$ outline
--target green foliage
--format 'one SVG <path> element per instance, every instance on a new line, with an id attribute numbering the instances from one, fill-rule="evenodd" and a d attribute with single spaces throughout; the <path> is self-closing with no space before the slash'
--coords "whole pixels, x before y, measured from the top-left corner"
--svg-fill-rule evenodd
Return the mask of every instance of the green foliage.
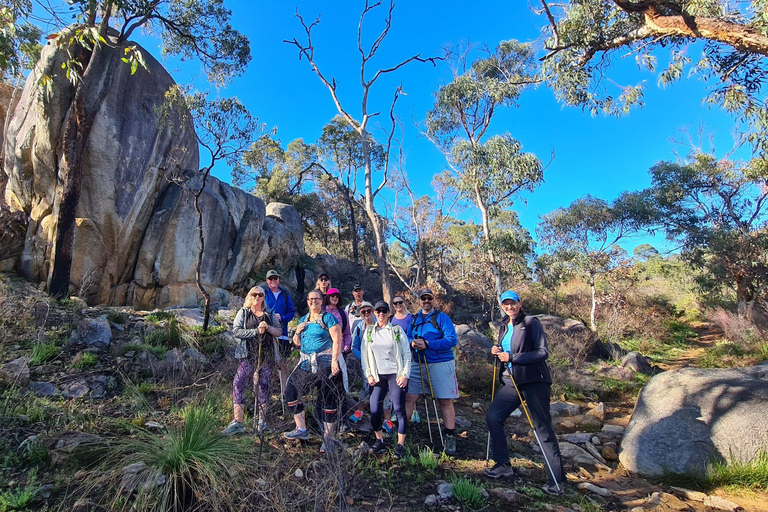
<path id="1" fill-rule="evenodd" d="M 166 325 L 152 331 L 145 336 L 145 343 L 152 347 L 165 349 L 179 347 L 182 339 L 181 329 L 176 318 L 172 316 L 167 322 Z"/>
<path id="2" fill-rule="evenodd" d="M 38 343 L 34 345 L 29 360 L 29 364 L 35 366 L 55 359 L 61 353 L 61 349 L 57 343 L 52 341 L 42 343 Z"/>
<path id="3" fill-rule="evenodd" d="M 115 324 L 121 325 L 125 324 L 126 319 L 125 314 L 119 311 L 111 310 L 107 314 L 107 319 L 111 322 Z"/>
<path id="4" fill-rule="evenodd" d="M 476 510 L 480 508 L 484 505 L 485 501 L 481 493 L 484 487 L 473 479 L 463 478 L 458 476 L 454 476 L 451 481 L 453 492 L 453 498 L 465 508 L 469 510 Z"/>
<path id="5" fill-rule="evenodd" d="M 704 356 L 699 359 L 698 364 L 701 368 L 726 368 L 736 366 L 741 366 L 738 361 L 746 355 L 743 347 L 736 343 L 724 341 L 718 343 L 713 347 L 707 350 Z"/>
<path id="6" fill-rule="evenodd" d="M 135 388 L 138 393 L 145 396 L 153 392 L 155 388 L 155 385 L 147 381 L 143 381 L 137 384 Z"/>
<path id="7" fill-rule="evenodd" d="M 217 326 L 211 326 L 206 330 L 201 327 L 203 326 L 193 326 L 192 329 L 197 335 L 204 338 L 218 335 L 227 331 L 229 329 L 223 325 L 219 325 Z"/>
<path id="8" fill-rule="evenodd" d="M 418 455 L 419 459 L 419 463 L 423 469 L 433 471 L 437 469 L 439 465 L 439 461 L 437 457 L 434 452 L 430 449 L 426 447 L 423 447 L 419 449 Z"/>
<path id="9" fill-rule="evenodd" d="M 175 316 L 171 313 L 164 311 L 156 311 L 146 316 L 145 319 L 146 322 L 159 323 L 166 320 L 175 319 Z"/>
<path id="10" fill-rule="evenodd" d="M 36 489 L 32 486 L 27 486 L 22 489 L 4 491 L 0 496 L 0 512 L 20 510 L 27 510 L 32 503 L 36 495 Z"/>
<path id="11" fill-rule="evenodd" d="M 74 368 L 83 370 L 85 369 L 89 369 L 95 366 L 98 361 L 98 355 L 93 353 L 87 352 L 81 352 L 76 355 L 71 364 L 71 367 Z"/>
<path id="12" fill-rule="evenodd" d="M 38 59 L 41 47 L 39 42 L 41 35 L 41 29 L 25 21 L 32 12 L 32 3 L 28 0 L 11 0 L 0 8 L 0 78 L 19 75 L 26 69 L 30 69 Z"/>
<path id="13" fill-rule="evenodd" d="M 718 461 L 712 464 L 709 470 L 707 479 L 710 484 L 716 486 L 730 486 L 768 492 L 768 451 L 762 449 L 752 460 L 746 463 L 739 462 L 734 460 L 727 462 Z"/>
<path id="14" fill-rule="evenodd" d="M 683 346 L 689 344 L 691 340 L 698 337 L 698 335 L 687 323 L 671 320 L 664 323 L 669 333 L 671 345 Z"/>

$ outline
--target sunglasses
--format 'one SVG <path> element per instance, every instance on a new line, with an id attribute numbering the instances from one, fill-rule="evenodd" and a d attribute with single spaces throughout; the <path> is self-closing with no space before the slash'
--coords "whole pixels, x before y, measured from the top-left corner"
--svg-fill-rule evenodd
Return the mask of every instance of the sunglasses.
<path id="1" fill-rule="evenodd" d="M 270 281 L 280 279 L 276 276 L 272 276 L 266 279 Z"/>
<path id="2" fill-rule="evenodd" d="M 371 314 L 373 311 L 369 309 L 365 309 L 367 310 L 361 310 L 361 314 L 366 315 Z"/>
<path id="3" fill-rule="evenodd" d="M 340 299 L 341 297 L 340 295 L 336 294 L 331 294 L 333 295 L 328 295 L 329 300 L 331 298 Z"/>
<path id="4" fill-rule="evenodd" d="M 397 301 L 392 303 L 394 304 L 392 305 L 396 305 L 395 306 L 404 304 L 404 301 Z"/>
<path id="5" fill-rule="evenodd" d="M 251 293 L 250 295 L 253 297 L 264 297 L 264 294 L 262 293 Z"/>
<path id="6" fill-rule="evenodd" d="M 376 309 L 376 314 L 386 314 L 390 311 L 383 309 L 378 309 L 377 311 Z"/>
<path id="7" fill-rule="evenodd" d="M 433 297 L 429 296 L 423 296 L 419 299 L 423 302 L 431 302 L 433 301 Z"/>
<path id="8" fill-rule="evenodd" d="M 325 277 L 321 277 L 323 278 L 319 278 L 320 281 L 325 282 L 329 281 L 329 278 Z"/>
<path id="9" fill-rule="evenodd" d="M 322 302 L 323 299 L 321 298 L 309 298 L 308 297 L 307 302 Z"/>

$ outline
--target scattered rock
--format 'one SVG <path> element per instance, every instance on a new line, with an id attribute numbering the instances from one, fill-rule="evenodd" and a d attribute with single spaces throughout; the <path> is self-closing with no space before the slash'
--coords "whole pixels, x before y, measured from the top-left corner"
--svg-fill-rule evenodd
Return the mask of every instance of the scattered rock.
<path id="1" fill-rule="evenodd" d="M 564 442 L 559 444 L 562 457 L 568 459 L 572 462 L 580 466 L 585 466 L 590 471 L 595 472 L 598 468 L 607 470 L 611 469 L 583 449 L 576 445 L 568 442 Z"/>
<path id="2" fill-rule="evenodd" d="M 578 432 L 574 433 L 566 434 L 562 437 L 567 441 L 571 443 L 578 444 L 583 444 L 589 441 L 593 434 L 589 433 Z"/>
<path id="3" fill-rule="evenodd" d="M 717 509 L 731 512 L 735 512 L 743 509 L 739 505 L 718 496 L 708 496 L 703 502 L 706 506 Z"/>
<path id="4" fill-rule="evenodd" d="M 304 473 L 300 468 L 296 470 L 294 474 L 295 477 L 300 479 L 304 477 Z"/>
<path id="5" fill-rule="evenodd" d="M 37 491 L 36 496 L 36 500 L 44 501 L 49 499 L 55 486 L 54 484 L 45 484 L 40 487 Z"/>
<path id="6" fill-rule="evenodd" d="M 601 441 L 599 437 L 595 436 L 593 436 L 591 440 L 592 444 L 595 445 L 600 445 L 601 443 Z"/>
<path id="7" fill-rule="evenodd" d="M 587 451 L 603 464 L 606 464 L 606 462 L 599 451 L 590 443 L 592 442 L 586 442 L 584 446 Z"/>
<path id="8" fill-rule="evenodd" d="M 688 500 L 702 502 L 708 497 L 707 494 L 697 491 L 689 490 L 684 488 L 676 487 L 672 486 L 671 489 L 679 494 Z"/>
<path id="9" fill-rule="evenodd" d="M 204 365 L 208 364 L 209 361 L 207 357 L 199 352 L 199 351 L 193 348 L 188 348 L 183 351 L 183 355 L 185 358 L 194 360 Z"/>
<path id="10" fill-rule="evenodd" d="M 599 402 L 594 408 L 587 412 L 587 415 L 595 416 L 602 422 L 605 418 L 605 406 L 603 402 Z"/>
<path id="11" fill-rule="evenodd" d="M 580 409 L 578 405 L 565 402 L 556 402 L 550 405 L 550 414 L 553 416 L 574 416 L 579 415 Z"/>
<path id="12" fill-rule="evenodd" d="M 153 421 L 147 421 L 144 426 L 148 429 L 158 431 L 163 430 L 166 428 L 161 424 L 160 423 Z"/>
<path id="13" fill-rule="evenodd" d="M 636 373 L 651 374 L 653 370 L 648 360 L 641 354 L 635 351 L 630 351 L 622 359 L 622 366 L 631 370 Z"/>
<path id="14" fill-rule="evenodd" d="M 78 380 L 71 383 L 64 387 L 61 393 L 64 398 L 71 399 L 81 398 L 87 395 L 90 391 L 90 389 L 84 380 Z"/>
<path id="15" fill-rule="evenodd" d="M 432 494 L 426 497 L 424 504 L 427 507 L 434 507 L 438 505 L 438 497 Z"/>
<path id="16" fill-rule="evenodd" d="M 39 396 L 52 397 L 58 394 L 58 389 L 54 384 L 47 382 L 29 382 L 29 389 L 34 393 Z"/>
<path id="17" fill-rule="evenodd" d="M 494 343 L 493 340 L 465 324 L 456 325 L 456 333 L 458 341 L 458 349 L 460 354 L 467 358 L 480 358 L 487 357 Z"/>
<path id="18" fill-rule="evenodd" d="M 76 334 L 77 341 L 84 344 L 89 347 L 102 348 L 108 347 L 112 337 L 112 333 L 109 321 L 105 314 L 94 319 L 86 317 L 80 320 L 77 327 Z"/>
<path id="19" fill-rule="evenodd" d="M 727 369 L 710 369 L 686 368 L 664 372 L 651 378 L 640 393 L 632 416 L 622 440 L 619 460 L 628 470 L 647 476 L 660 476 L 667 472 L 675 474 L 695 474 L 703 476 L 711 460 L 722 453 L 739 462 L 747 462 L 753 459 L 759 450 L 768 445 L 768 428 L 764 428 L 768 417 L 768 364 L 763 364 L 752 367 Z"/>
<path id="20" fill-rule="evenodd" d="M 472 405 L 472 408 L 475 409 L 482 409 L 482 404 L 478 402 L 474 402 Z"/>
<path id="21" fill-rule="evenodd" d="M 509 503 L 518 503 L 521 498 L 520 494 L 516 491 L 512 489 L 502 488 L 494 488 L 490 490 L 490 494 L 497 498 L 502 499 Z"/>
<path id="22" fill-rule="evenodd" d="M 615 449 L 609 446 L 606 446 L 602 448 L 601 454 L 604 459 L 608 461 L 618 461 L 618 455 Z"/>
<path id="23" fill-rule="evenodd" d="M 452 485 L 446 482 L 443 482 L 438 485 L 437 490 L 440 499 L 445 501 L 450 500 L 453 496 L 453 489 Z"/>
<path id="24" fill-rule="evenodd" d="M 120 332 L 123 332 L 125 329 L 125 327 L 119 324 L 109 321 L 111 328 L 116 330 Z"/>
<path id="25" fill-rule="evenodd" d="M 165 483 L 166 477 L 156 469 L 147 467 L 143 462 L 138 462 L 130 465 L 124 468 L 121 481 L 120 488 L 122 492 L 130 493 L 138 488 L 150 483 L 156 486 L 160 486 Z"/>
<path id="26" fill-rule="evenodd" d="M 625 429 L 624 427 L 617 425 L 607 424 L 602 427 L 601 432 L 603 435 L 614 438 L 619 438 L 623 436 Z"/>
<path id="27" fill-rule="evenodd" d="M 605 497 L 610 497 L 614 494 L 610 490 L 603 488 L 587 482 L 583 482 L 576 485 L 579 489 L 588 491 L 599 495 Z"/>
<path id="28" fill-rule="evenodd" d="M 0 369 L 0 382 L 13 387 L 14 385 L 25 388 L 29 385 L 30 373 L 27 358 L 21 357 L 4 364 Z"/>
<path id="29" fill-rule="evenodd" d="M 461 428 L 470 428 L 472 424 L 470 421 L 462 417 L 457 415 L 455 418 L 455 425 Z"/>
<path id="30" fill-rule="evenodd" d="M 192 327 L 203 327 L 204 317 L 203 312 L 198 308 L 174 308 L 165 310 L 174 315 L 180 323 Z"/>

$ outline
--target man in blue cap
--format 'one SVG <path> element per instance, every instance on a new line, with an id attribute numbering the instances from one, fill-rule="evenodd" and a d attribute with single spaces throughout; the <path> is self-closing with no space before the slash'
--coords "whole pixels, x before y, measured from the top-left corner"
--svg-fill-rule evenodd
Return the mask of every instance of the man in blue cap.
<path id="1" fill-rule="evenodd" d="M 486 416 L 486 420 L 490 435 L 494 467 L 485 471 L 485 475 L 491 478 L 512 477 L 514 473 L 511 467 L 504 424 L 508 417 L 525 401 L 531 414 L 530 419 L 547 462 L 548 484 L 541 489 L 550 494 L 562 494 L 565 477 L 557 439 L 552 426 L 549 406 L 550 398 L 551 377 L 546 361 L 548 357 L 547 336 L 537 317 L 524 314 L 520 296 L 514 291 L 508 290 L 501 295 L 501 307 L 504 314 L 497 337 L 498 343 L 492 347 L 491 352 L 497 359 L 502 368 L 499 373 L 501 387 L 497 390 Z"/>

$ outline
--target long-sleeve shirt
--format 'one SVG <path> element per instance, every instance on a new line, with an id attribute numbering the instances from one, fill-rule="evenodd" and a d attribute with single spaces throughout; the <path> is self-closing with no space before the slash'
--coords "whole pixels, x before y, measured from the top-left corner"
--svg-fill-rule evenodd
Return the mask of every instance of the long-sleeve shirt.
<path id="1" fill-rule="evenodd" d="M 279 288 L 280 292 L 277 296 L 266 286 L 265 288 L 265 301 L 268 309 L 280 315 L 280 321 L 282 325 L 282 336 L 287 337 L 287 325 L 295 316 L 295 307 L 289 293 L 282 287 Z"/>
<path id="2" fill-rule="evenodd" d="M 428 363 L 432 363 L 449 361 L 454 359 L 453 348 L 458 342 L 454 324 L 446 314 L 433 309 L 429 314 L 417 313 L 408 328 L 407 333 L 409 340 L 413 340 L 417 336 L 427 340 L 429 347 L 423 351 Z M 436 322 L 439 328 L 435 328 L 432 321 L 433 315 L 436 319 Z"/>

